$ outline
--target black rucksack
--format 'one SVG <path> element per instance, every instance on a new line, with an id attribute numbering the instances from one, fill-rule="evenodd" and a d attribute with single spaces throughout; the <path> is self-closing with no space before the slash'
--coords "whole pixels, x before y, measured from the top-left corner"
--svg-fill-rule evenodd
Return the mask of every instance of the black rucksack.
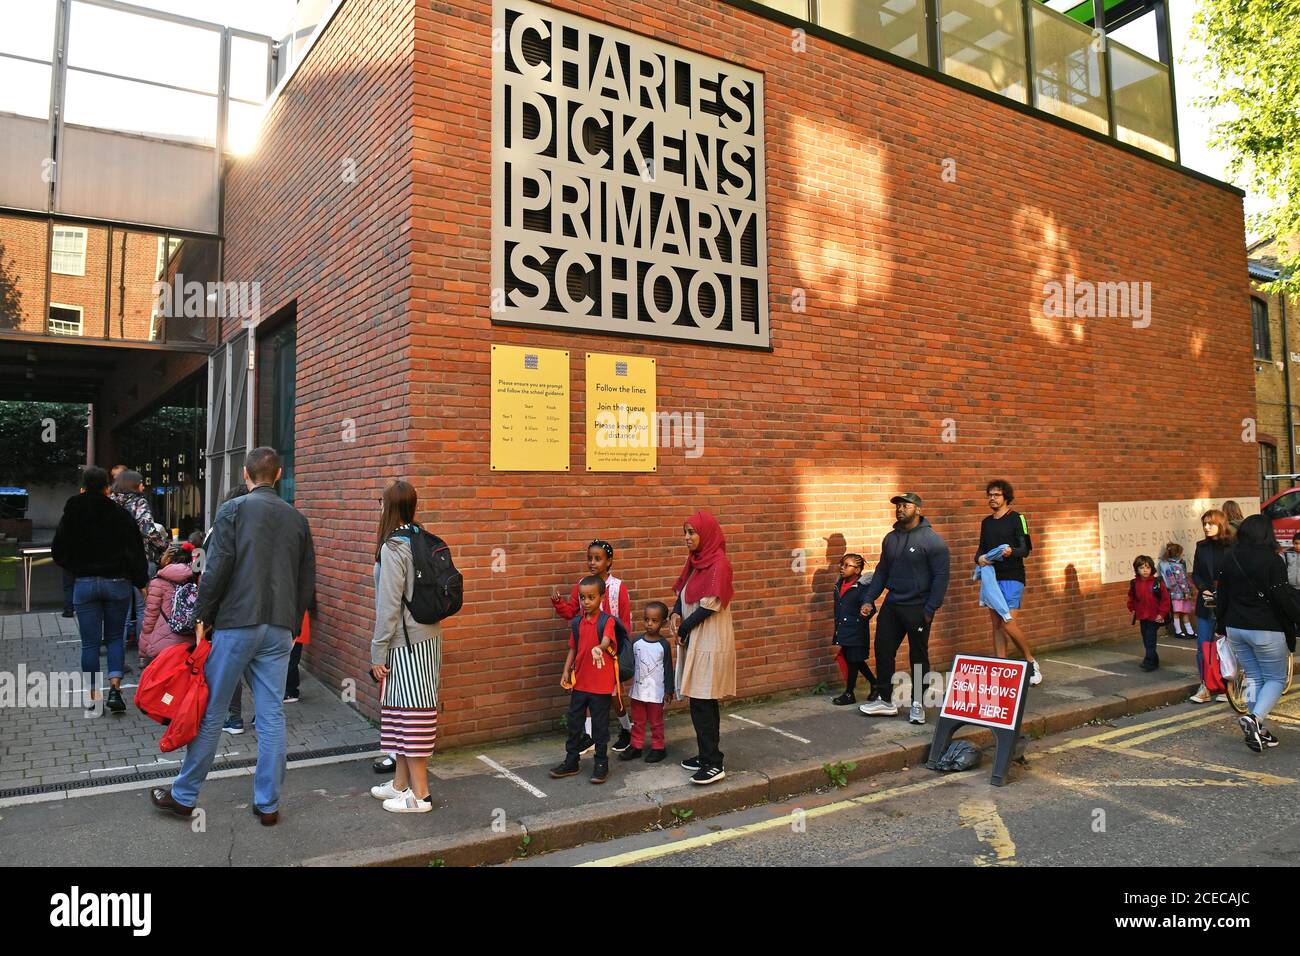
<path id="1" fill-rule="evenodd" d="M 620 619 L 604 611 L 600 611 L 596 623 L 598 636 L 603 637 L 606 621 L 613 620 L 616 638 L 616 652 L 619 668 L 619 683 L 630 680 L 635 670 L 635 660 L 631 638 Z M 575 649 L 579 641 L 579 628 L 584 615 L 580 614 L 571 620 L 571 628 Z"/>
<path id="2" fill-rule="evenodd" d="M 454 565 L 449 546 L 439 537 L 421 528 L 395 531 L 408 540 L 412 551 L 412 562 L 415 578 L 412 597 L 409 601 L 403 597 L 403 605 L 417 622 L 424 624 L 434 624 L 457 613 L 463 607 L 464 578 Z"/>

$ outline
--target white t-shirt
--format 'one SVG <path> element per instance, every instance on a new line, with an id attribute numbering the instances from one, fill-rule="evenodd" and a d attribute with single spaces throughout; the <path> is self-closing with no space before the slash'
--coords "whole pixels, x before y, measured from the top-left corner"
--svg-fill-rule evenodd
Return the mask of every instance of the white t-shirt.
<path id="1" fill-rule="evenodd" d="M 638 638 L 633 645 L 635 661 L 631 698 L 643 702 L 663 703 L 665 695 L 664 668 L 664 648 L 660 643 Z"/>

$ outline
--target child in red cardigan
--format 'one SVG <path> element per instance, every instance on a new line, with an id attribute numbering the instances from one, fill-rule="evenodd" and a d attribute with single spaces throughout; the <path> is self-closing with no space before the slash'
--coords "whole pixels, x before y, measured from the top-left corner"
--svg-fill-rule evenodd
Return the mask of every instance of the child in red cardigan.
<path id="1" fill-rule="evenodd" d="M 1139 622 L 1146 654 L 1140 666 L 1143 671 L 1152 671 L 1158 668 L 1157 639 L 1158 625 L 1164 623 L 1171 612 L 1171 603 L 1168 590 L 1155 573 L 1156 563 L 1150 556 L 1141 555 L 1133 561 L 1135 576 L 1129 587 L 1127 607 L 1134 616 L 1134 621 Z"/>
<path id="2" fill-rule="evenodd" d="M 586 551 L 589 573 L 601 578 L 605 585 L 605 592 L 600 605 L 600 610 L 619 618 L 628 634 L 632 634 L 629 590 L 623 581 L 611 573 L 615 549 L 606 541 L 597 538 L 589 544 Z M 579 597 L 579 585 L 575 584 L 568 600 L 564 599 L 558 589 L 554 589 L 551 598 L 556 613 L 568 622 L 582 613 Z M 631 721 L 624 702 L 625 693 L 615 698 L 615 707 L 622 729 L 612 749 L 620 754 L 631 745 Z M 585 725 L 585 731 L 580 752 L 586 754 L 593 746 L 591 719 L 588 715 Z"/>

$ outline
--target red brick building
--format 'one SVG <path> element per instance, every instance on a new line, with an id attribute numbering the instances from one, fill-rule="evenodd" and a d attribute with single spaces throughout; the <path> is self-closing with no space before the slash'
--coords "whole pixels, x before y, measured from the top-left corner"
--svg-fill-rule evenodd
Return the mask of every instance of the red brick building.
<path id="1" fill-rule="evenodd" d="M 373 611 L 371 573 L 380 489 L 394 476 L 416 482 L 424 520 L 450 541 L 466 578 L 467 606 L 446 628 L 441 729 L 448 744 L 503 737 L 550 727 L 559 713 L 565 633 L 547 597 L 584 573 L 583 546 L 594 536 L 611 540 L 635 603 L 666 598 L 684 557 L 680 524 L 697 508 L 711 509 L 725 529 L 735 572 L 740 689 L 748 697 L 809 686 L 830 675 L 827 591 L 843 545 L 875 562 L 896 491 L 916 490 L 953 553 L 953 580 L 931 644 L 936 666 L 958 650 L 988 650 L 987 619 L 965 574 L 975 552 L 986 478 L 1012 479 L 1035 540 L 1023 623 L 1036 646 L 1120 632 L 1128 625 L 1120 584 L 1100 583 L 1098 502 L 1250 495 L 1256 486 L 1257 449 L 1241 437 L 1254 405 L 1241 194 L 1173 163 L 1052 115 L 1052 86 L 1038 62 L 1033 107 L 924 66 L 926 49 L 893 55 L 756 3 L 674 0 L 658 3 L 557 0 L 553 33 L 516 34 L 490 0 L 427 4 L 400 0 L 346 0 L 270 109 L 256 152 L 233 166 L 224 189 L 224 280 L 261 282 L 264 328 L 296 322 L 296 504 L 310 517 L 317 540 L 320 613 L 308 666 L 333 686 L 351 678 L 362 690 Z M 699 76 L 735 74 L 733 93 L 749 105 L 717 107 L 761 142 L 746 198 L 760 196 L 765 295 L 733 314 L 756 323 L 758 349 L 631 334 L 626 317 L 552 327 L 494 322 L 494 216 L 509 218 L 494 182 L 494 139 L 511 119 L 493 104 L 494 73 L 514 61 L 512 38 L 532 68 L 583 32 L 636 50 L 675 48 Z M 704 414 L 703 454 L 661 447 L 654 474 L 586 473 L 585 351 L 656 358 L 659 410 Z M 490 467 L 490 348 L 494 343 L 569 350 L 572 434 L 568 472 L 494 472 Z M 1148 283 L 1147 317 L 1061 317 L 1043 306 L 1050 283 L 1066 282 Z M 595 123 L 587 150 L 610 145 Z M 1117 90 L 1109 127 L 1125 123 Z"/>

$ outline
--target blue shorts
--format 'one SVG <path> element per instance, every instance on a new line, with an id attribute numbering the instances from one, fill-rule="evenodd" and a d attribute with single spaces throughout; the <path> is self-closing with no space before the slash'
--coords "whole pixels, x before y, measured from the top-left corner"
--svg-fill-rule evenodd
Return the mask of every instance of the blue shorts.
<path id="1" fill-rule="evenodd" d="M 1010 609 L 1015 610 L 1020 609 L 1022 596 L 1026 585 L 1022 582 L 1013 580 L 999 580 L 998 585 Z"/>

